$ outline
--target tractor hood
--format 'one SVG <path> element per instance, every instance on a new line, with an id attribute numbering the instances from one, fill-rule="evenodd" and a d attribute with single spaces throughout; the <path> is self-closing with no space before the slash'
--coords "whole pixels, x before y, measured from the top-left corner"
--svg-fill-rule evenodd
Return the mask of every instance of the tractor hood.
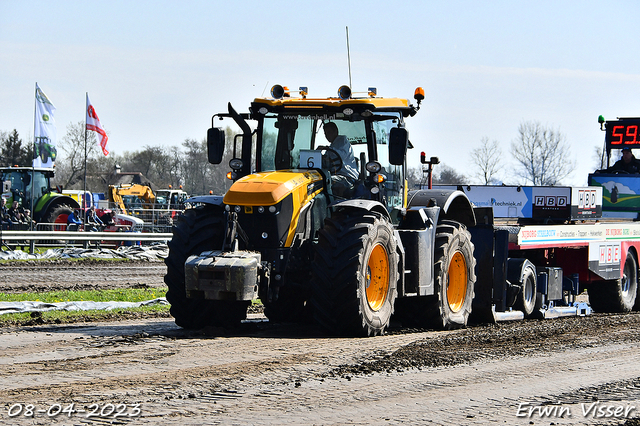
<path id="1" fill-rule="evenodd" d="M 286 170 L 284 171 L 262 172 L 245 176 L 234 183 L 223 198 L 224 204 L 251 206 L 269 206 L 277 204 L 289 194 L 294 194 L 294 198 L 303 203 L 314 196 L 323 188 L 323 176 L 315 170 Z"/>

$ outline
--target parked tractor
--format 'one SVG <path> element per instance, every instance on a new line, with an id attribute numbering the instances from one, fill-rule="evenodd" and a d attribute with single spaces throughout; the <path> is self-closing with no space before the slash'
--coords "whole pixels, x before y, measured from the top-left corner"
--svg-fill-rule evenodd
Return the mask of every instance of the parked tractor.
<path id="1" fill-rule="evenodd" d="M 180 327 L 233 326 L 245 319 L 250 301 L 260 298 L 270 321 L 297 322 L 313 321 L 332 334 L 371 336 L 384 333 L 394 312 L 403 324 L 448 329 L 466 326 L 474 294 L 475 274 L 474 248 L 467 227 L 476 225 L 471 203 L 461 191 L 429 190 L 409 191 L 405 177 L 407 149 L 411 147 L 404 120 L 416 114 L 425 95 L 420 87 L 415 92 L 416 107 L 406 99 L 377 97 L 374 87 L 364 97 L 354 97 L 347 85 L 340 88 L 337 97 L 309 98 L 305 87 L 295 97 L 283 86 L 273 86 L 271 98 L 256 98 L 247 113 L 238 113 L 229 103 L 228 112 L 214 115 L 207 139 L 209 163 L 220 165 L 225 148 L 225 133 L 215 121 L 231 118 L 243 131 L 233 139 L 233 157 L 228 175 L 234 182 L 224 196 L 205 196 L 192 198 L 184 215 L 178 218 L 166 263 L 167 298 L 176 322 Z M 345 160 L 324 130 L 334 126 L 354 157 Z"/>
<path id="2" fill-rule="evenodd" d="M 33 219 L 36 223 L 59 224 L 66 226 L 66 219 L 73 209 L 81 208 L 79 203 L 69 195 L 62 194 L 51 188 L 51 179 L 54 175 L 54 169 L 45 168 L 12 167 L 0 168 L 0 179 L 3 183 L 3 190 L 2 197 L 6 199 L 9 207 L 15 200 L 24 208 L 32 211 Z"/>

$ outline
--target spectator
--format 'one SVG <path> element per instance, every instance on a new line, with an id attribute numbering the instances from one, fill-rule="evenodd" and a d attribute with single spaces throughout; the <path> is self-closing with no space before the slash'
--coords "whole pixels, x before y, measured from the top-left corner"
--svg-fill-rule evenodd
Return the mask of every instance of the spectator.
<path id="1" fill-rule="evenodd" d="M 0 226 L 2 226 L 2 229 L 9 229 L 12 224 L 12 221 L 10 220 L 8 210 L 9 210 L 6 206 L 6 200 L 5 198 L 1 198 L 0 215 Z"/>
<path id="2" fill-rule="evenodd" d="M 70 214 L 67 217 L 67 230 L 73 231 L 78 230 L 82 224 L 82 221 L 75 216 L 80 212 L 76 210 L 72 210 Z"/>
<path id="3" fill-rule="evenodd" d="M 95 206 L 92 205 L 88 212 L 87 213 L 87 224 L 90 225 L 90 230 L 93 231 L 97 231 L 99 227 L 100 228 L 104 228 L 104 222 L 98 217 L 96 213 Z"/>
<path id="4" fill-rule="evenodd" d="M 605 170 L 606 172 L 611 173 L 621 172 L 625 173 L 634 174 L 640 172 L 640 162 L 632 153 L 630 148 L 623 148 L 622 151 L 622 158 L 619 160 L 612 166 Z"/>
<path id="5" fill-rule="evenodd" d="M 21 209 L 17 201 L 14 200 L 11 207 L 8 211 L 7 213 L 9 218 L 11 222 L 15 224 L 18 223 L 23 223 L 28 222 L 28 219 L 24 217 L 23 209 Z"/>

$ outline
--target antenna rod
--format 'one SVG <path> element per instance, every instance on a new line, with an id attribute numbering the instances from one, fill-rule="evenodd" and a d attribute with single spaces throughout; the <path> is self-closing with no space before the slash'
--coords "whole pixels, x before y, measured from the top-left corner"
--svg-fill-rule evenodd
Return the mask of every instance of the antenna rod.
<path id="1" fill-rule="evenodd" d="M 346 26 L 346 37 L 347 45 L 348 61 L 349 81 L 349 86 L 351 90 L 352 88 L 351 69 L 350 52 L 349 43 L 349 39 L 348 26 Z"/>

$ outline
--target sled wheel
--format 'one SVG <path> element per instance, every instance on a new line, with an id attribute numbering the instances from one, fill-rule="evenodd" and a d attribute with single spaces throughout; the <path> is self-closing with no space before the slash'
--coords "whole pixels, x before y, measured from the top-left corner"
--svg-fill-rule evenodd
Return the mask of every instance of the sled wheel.
<path id="1" fill-rule="evenodd" d="M 614 280 L 598 281 L 590 284 L 588 288 L 589 300 L 591 307 L 597 312 L 606 312 L 615 313 L 628 312 L 634 308 L 636 303 L 638 271 L 637 262 L 633 253 L 629 251 L 626 258 L 623 269 L 623 275 L 620 279 Z"/>

